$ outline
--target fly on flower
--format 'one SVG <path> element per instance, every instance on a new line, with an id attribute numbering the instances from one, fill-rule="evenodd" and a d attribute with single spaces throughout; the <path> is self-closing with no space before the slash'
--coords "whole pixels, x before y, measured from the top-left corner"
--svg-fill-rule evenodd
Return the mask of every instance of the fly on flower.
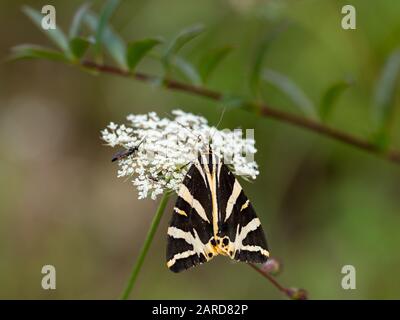
<path id="1" fill-rule="evenodd" d="M 145 138 L 143 138 L 139 144 L 126 150 L 122 150 L 118 152 L 113 156 L 111 161 L 114 162 L 118 160 L 120 160 L 130 156 L 130 155 L 135 154 L 138 150 L 140 146 L 143 142 Z"/>
<path id="2" fill-rule="evenodd" d="M 146 115 L 128 116 L 129 127 L 111 124 L 102 132 L 103 138 L 110 146 L 120 145 L 128 149 L 146 136 L 143 147 L 137 150 L 135 159 L 124 158 L 118 163 L 120 167 L 118 176 L 134 176 L 133 183 L 138 189 L 140 199 L 149 196 L 154 199 L 161 193 L 172 190 L 177 192 L 178 196 L 168 230 L 167 251 L 167 265 L 170 270 L 178 272 L 208 261 L 217 255 L 225 255 L 235 260 L 247 262 L 262 263 L 267 261 L 269 253 L 260 221 L 234 174 L 255 179 L 258 174 L 257 165 L 253 158 L 255 152 L 254 139 L 243 139 L 240 131 L 221 131 L 209 126 L 205 118 L 174 110 L 175 120 L 161 119 L 153 112 Z M 211 136 L 214 138 L 209 142 L 206 138 Z M 183 125 L 187 130 L 182 130 Z"/>

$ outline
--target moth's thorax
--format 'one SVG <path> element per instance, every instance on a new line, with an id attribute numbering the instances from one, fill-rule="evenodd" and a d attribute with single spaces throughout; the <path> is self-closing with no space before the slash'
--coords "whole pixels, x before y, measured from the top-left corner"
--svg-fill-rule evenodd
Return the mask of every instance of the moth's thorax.
<path id="1" fill-rule="evenodd" d="M 228 256 L 233 257 L 234 251 L 233 246 L 231 242 L 227 236 L 221 237 L 217 236 L 215 237 L 216 243 L 217 243 L 215 248 L 218 253 L 219 254 Z"/>
<path id="2" fill-rule="evenodd" d="M 213 164 L 217 164 L 223 162 L 221 158 L 215 153 L 210 149 L 208 151 L 204 152 L 198 152 L 198 156 L 197 161 L 203 165 L 205 166 L 209 166 Z"/>

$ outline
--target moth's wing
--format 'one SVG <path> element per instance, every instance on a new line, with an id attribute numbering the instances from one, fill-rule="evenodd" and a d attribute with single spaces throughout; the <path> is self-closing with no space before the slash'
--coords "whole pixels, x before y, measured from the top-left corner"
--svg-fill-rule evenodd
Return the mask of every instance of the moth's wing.
<path id="1" fill-rule="evenodd" d="M 174 207 L 172 216 L 168 230 L 167 249 L 166 257 L 168 268 L 174 272 L 179 272 L 212 259 L 214 250 L 210 244 L 210 240 L 213 238 L 212 219 L 212 203 L 210 190 L 207 181 L 202 173 L 202 167 L 197 163 L 191 165 L 178 193 L 178 197 Z"/>
<path id="2" fill-rule="evenodd" d="M 218 177 L 218 188 L 217 193 L 219 217 L 218 228 L 219 248 L 227 255 L 236 260 L 254 263 L 262 263 L 267 261 L 269 255 L 267 243 L 260 221 L 255 212 L 249 200 L 242 189 L 238 181 L 225 164 L 221 164 Z"/>

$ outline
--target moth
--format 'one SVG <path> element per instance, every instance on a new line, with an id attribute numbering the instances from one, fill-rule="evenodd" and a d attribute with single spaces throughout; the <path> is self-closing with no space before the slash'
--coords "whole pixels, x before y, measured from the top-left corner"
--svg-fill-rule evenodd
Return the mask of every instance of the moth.
<path id="1" fill-rule="evenodd" d="M 168 229 L 167 250 L 166 254 L 167 266 L 172 272 L 179 272 L 211 260 L 214 256 L 223 255 L 235 260 L 253 263 L 263 263 L 267 261 L 269 253 L 265 236 L 260 221 L 237 179 L 225 164 L 209 149 L 208 154 L 199 154 L 198 159 L 190 167 L 180 187 L 177 200 L 173 210 L 173 214 Z"/>

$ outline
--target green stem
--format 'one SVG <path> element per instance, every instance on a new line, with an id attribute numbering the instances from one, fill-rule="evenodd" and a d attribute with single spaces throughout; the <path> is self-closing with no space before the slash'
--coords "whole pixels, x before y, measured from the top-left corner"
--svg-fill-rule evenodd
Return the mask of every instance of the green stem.
<path id="1" fill-rule="evenodd" d="M 134 265 L 130 276 L 125 289 L 121 297 L 122 301 L 128 299 L 133 288 L 137 278 L 149 249 L 162 216 L 169 199 L 170 193 L 166 191 L 163 195 L 158 207 L 150 228 L 147 235 L 144 243 L 139 254 L 139 256 Z"/>

